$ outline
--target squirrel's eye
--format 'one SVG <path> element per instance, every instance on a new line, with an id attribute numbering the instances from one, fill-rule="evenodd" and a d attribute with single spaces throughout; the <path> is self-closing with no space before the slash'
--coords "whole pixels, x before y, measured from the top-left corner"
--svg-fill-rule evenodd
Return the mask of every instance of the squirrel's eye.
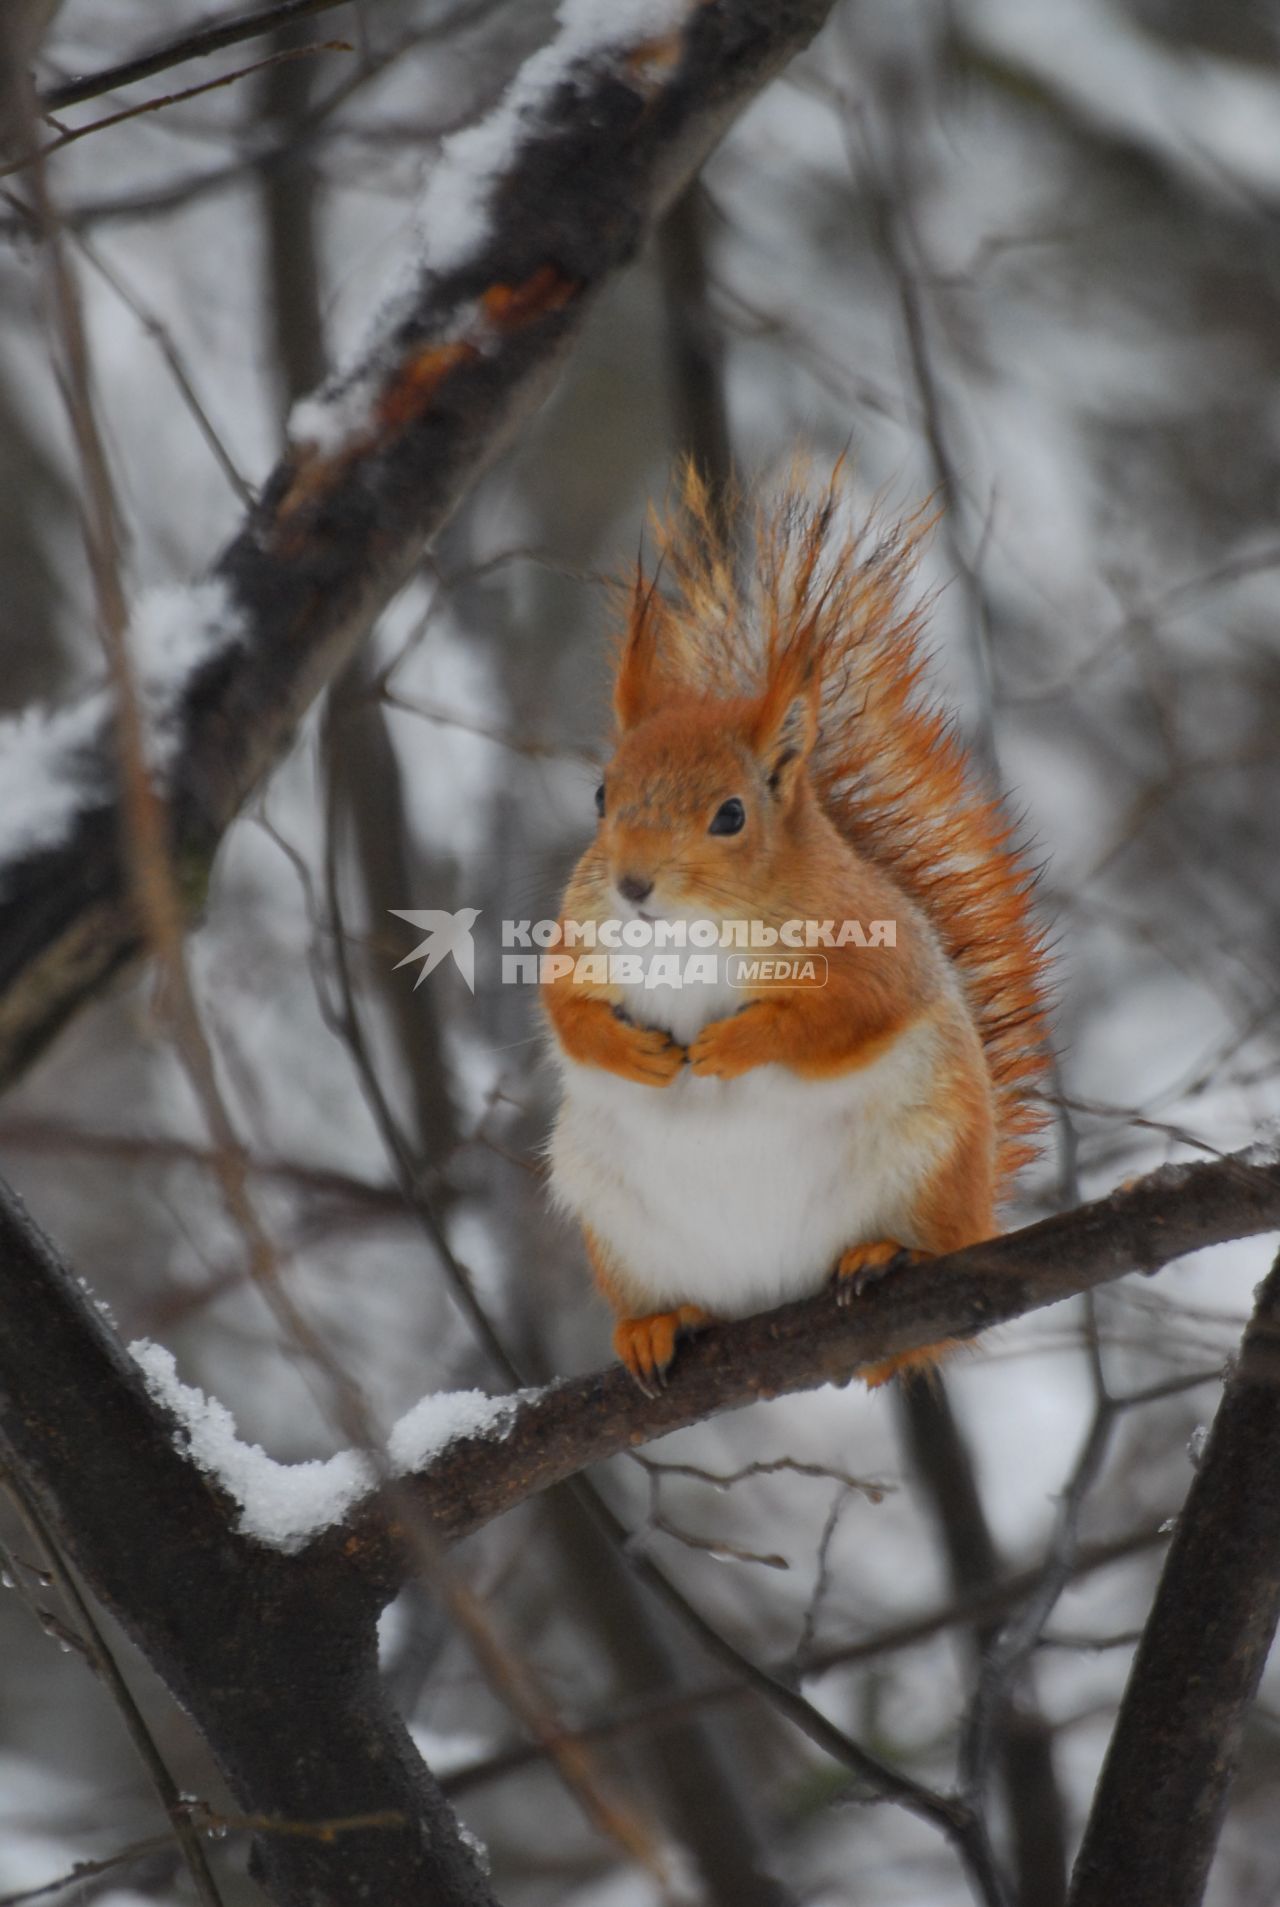
<path id="1" fill-rule="evenodd" d="M 595 793 L 595 805 L 598 816 L 603 817 L 605 812 L 605 787 L 602 782 L 598 787 Z"/>
<path id="2" fill-rule="evenodd" d="M 744 826 L 746 817 L 744 805 L 740 798 L 732 797 L 720 805 L 709 826 L 709 833 L 716 835 L 732 835 L 738 833 Z"/>

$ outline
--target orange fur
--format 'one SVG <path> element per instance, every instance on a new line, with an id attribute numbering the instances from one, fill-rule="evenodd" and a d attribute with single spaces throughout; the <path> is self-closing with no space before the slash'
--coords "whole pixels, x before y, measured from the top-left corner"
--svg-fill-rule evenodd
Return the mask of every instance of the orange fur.
<path id="1" fill-rule="evenodd" d="M 817 503 L 804 494 L 801 474 L 774 509 L 758 517 L 755 574 L 740 584 L 732 554 L 722 542 L 703 480 L 689 465 L 677 509 L 656 524 L 665 594 L 638 574 L 618 661 L 615 700 L 622 728 L 638 675 L 645 678 L 647 705 L 732 696 L 776 702 L 807 674 L 818 686 L 818 734 L 809 772 L 817 798 L 839 832 L 920 903 L 966 983 L 998 1100 L 998 1189 L 1002 1195 L 1032 1156 L 1045 1117 L 1035 1093 L 1048 1068 L 1044 943 L 1031 912 L 1032 871 L 1014 844 L 1014 828 L 997 799 L 986 793 L 949 717 L 923 693 L 922 608 L 910 591 L 916 552 L 930 522 L 924 515 L 854 531 L 839 527 L 840 470 Z"/>
<path id="2" fill-rule="evenodd" d="M 908 592 L 923 520 L 854 533 L 839 526 L 839 471 L 816 503 L 796 484 L 756 525 L 754 569 L 747 574 L 720 539 L 701 480 L 689 470 L 676 511 L 658 524 L 660 578 L 636 575 L 626 596 L 613 693 L 619 741 L 607 774 L 607 816 L 565 893 L 565 917 L 600 921 L 614 916 L 627 885 L 662 894 L 664 906 L 778 924 L 791 918 L 896 919 L 900 933 L 891 959 L 844 947 L 832 952 L 824 988 L 758 990 L 739 1011 L 698 1027 L 685 1046 L 659 1027 L 631 1023 L 619 987 L 560 979 L 543 990 L 553 1029 L 567 1058 L 649 1087 L 666 1087 L 682 1075 L 729 1082 L 760 1066 L 782 1066 L 799 1079 L 831 1080 L 891 1058 L 914 1029 L 932 1039 L 933 1088 L 926 1102 L 900 1114 L 893 1137 L 936 1162 L 910 1215 L 908 1244 L 918 1253 L 940 1253 L 992 1235 L 998 1202 L 1032 1152 L 1042 1114 L 1033 1094 L 1048 1065 L 1041 940 L 1030 915 L 1031 877 L 998 802 L 983 791 L 950 722 L 922 694 L 921 611 Z M 614 1344 L 633 1373 L 648 1380 L 670 1360 L 677 1332 L 706 1314 L 695 1304 L 654 1311 L 613 1247 L 587 1234 L 599 1286 L 623 1317 Z M 899 1250 L 891 1239 L 850 1240 L 840 1270 L 864 1273 Z M 746 801 L 749 822 L 738 835 L 713 834 L 707 822 L 730 795 Z M 925 1351 L 876 1370 L 874 1380 L 936 1359 Z"/>
<path id="3" fill-rule="evenodd" d="M 548 983 L 543 1001 L 564 1051 L 572 1058 L 596 1066 L 636 1083 L 658 1086 L 667 1084 L 687 1061 L 686 1051 L 659 1029 L 639 1027 L 626 1020 L 606 998 L 566 979 Z"/>

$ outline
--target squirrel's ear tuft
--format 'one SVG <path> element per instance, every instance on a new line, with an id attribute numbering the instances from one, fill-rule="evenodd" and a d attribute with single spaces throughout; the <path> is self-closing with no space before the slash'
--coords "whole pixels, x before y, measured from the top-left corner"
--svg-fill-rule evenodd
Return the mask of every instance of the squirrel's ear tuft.
<path id="1" fill-rule="evenodd" d="M 812 752 L 817 737 L 820 678 L 815 669 L 779 672 L 759 703 L 751 731 L 751 743 L 764 768 L 770 790 L 782 804 L 787 804 Z"/>
<path id="2" fill-rule="evenodd" d="M 657 591 L 657 578 L 647 579 L 638 570 L 628 612 L 627 626 L 619 647 L 616 667 L 613 702 L 619 730 L 625 733 L 658 708 L 662 699 L 663 679 L 659 661 L 659 650 L 665 606 Z"/>

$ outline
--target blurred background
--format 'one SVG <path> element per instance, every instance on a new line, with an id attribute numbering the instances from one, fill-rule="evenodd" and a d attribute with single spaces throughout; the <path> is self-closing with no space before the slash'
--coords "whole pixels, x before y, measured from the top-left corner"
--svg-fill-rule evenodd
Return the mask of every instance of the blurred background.
<path id="1" fill-rule="evenodd" d="M 1055 963 L 1057 1076 L 1047 1143 L 1009 1218 L 1023 1223 L 1162 1163 L 1275 1139 L 1280 817 L 1280 23 L 1258 0 L 922 0 L 838 5 L 820 40 L 746 114 L 636 265 L 600 305 L 544 411 L 474 492 L 226 840 L 190 957 L 263 1212 L 294 1297 L 384 1420 L 435 1388 L 508 1386 L 456 1289 L 463 1273 L 506 1352 L 534 1381 L 604 1363 L 610 1326 L 571 1232 L 548 1213 L 541 1167 L 553 1086 L 530 990 L 496 985 L 496 923 L 548 914 L 594 823 L 595 752 L 606 739 L 606 578 L 628 566 L 680 452 L 765 485 L 803 445 L 822 469 L 845 451 L 867 509 L 939 508 L 923 564 L 936 682 L 1033 843 Z M 408 1591 L 384 1618 L 385 1674 L 512 1907 L 642 1907 L 659 1899 L 951 1907 L 971 1894 L 937 1827 L 880 1803 L 741 1678 L 733 1657 L 770 1668 L 861 1744 L 934 1789 L 949 1785 L 982 1643 L 1011 1601 L 982 1592 L 1043 1565 L 1058 1526 L 1065 1588 L 1015 1683 L 992 1778 L 993 1828 L 1027 1906 L 1052 1907 L 1082 1822 L 1161 1554 L 1269 1246 L 1230 1246 L 998 1331 L 947 1369 L 946 1392 L 913 1413 L 882 1393 L 825 1392 L 755 1407 L 611 1464 L 595 1478 L 627 1541 L 555 1495 L 505 1517 L 459 1553 L 467 1574 L 570 1721 L 601 1726 L 592 1751 L 670 1856 L 666 1891 L 595 1830 L 545 1764 L 504 1755 L 521 1734 L 426 1595 Z M 355 346 L 416 240 L 416 208 L 439 138 L 489 105 L 555 16 L 535 0 L 365 0 L 60 113 L 62 129 L 225 75 L 235 82 L 71 142 L 48 167 L 80 287 L 134 592 L 201 572 L 274 462 L 290 406 Z M 141 975 L 83 1013 L 0 1106 L 2 1168 L 130 1338 L 153 1336 L 278 1459 L 327 1455 L 337 1436 L 251 1281 L 210 1170 L 207 1138 Z M 71 696 L 102 674 L 67 435 L 26 224 L 0 187 L 0 707 Z M 0 1900 L 163 1831 L 110 1699 L 75 1650 L 41 1629 L 39 1582 L 0 1598 Z M 1270 1907 L 1279 1888 L 1280 1688 L 1270 1680 L 1253 1715 L 1209 1898 L 1215 1907 Z M 154 38 L 158 13 L 144 0 L 61 0 L 34 68 L 40 85 L 110 65 Z M 400 961 L 420 937 L 388 909 L 480 907 L 476 995 L 448 965 L 417 991 Z M 182 1789 L 226 1801 L 200 1741 L 115 1632 L 123 1665 Z M 191 1898 L 176 1851 L 164 1845 L 50 1898 L 134 1906 Z M 235 1833 L 213 1852 L 228 1907 L 259 1902 Z M 690 1634 L 690 1607 L 726 1644 L 711 1658 Z M 205 12 L 170 0 L 166 33 Z M 271 53 L 344 40 L 249 72 Z"/>

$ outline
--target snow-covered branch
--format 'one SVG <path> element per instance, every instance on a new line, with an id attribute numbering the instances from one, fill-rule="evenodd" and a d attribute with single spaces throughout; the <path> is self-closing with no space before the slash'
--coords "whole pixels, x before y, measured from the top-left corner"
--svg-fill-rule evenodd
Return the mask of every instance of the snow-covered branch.
<path id="1" fill-rule="evenodd" d="M 852 1306 L 838 1306 L 828 1292 L 756 1317 L 715 1327 L 683 1343 L 667 1384 L 652 1397 L 642 1396 L 621 1367 L 560 1383 L 515 1403 L 499 1430 L 447 1444 L 408 1487 L 439 1535 L 455 1541 L 532 1495 L 610 1456 L 729 1409 L 830 1383 L 846 1384 L 861 1367 L 943 1340 L 962 1339 L 1139 1270 L 1152 1274 L 1190 1251 L 1280 1228 L 1280 1166 L 1272 1157 L 1264 1164 L 1240 1158 L 1166 1168 L 1091 1204 L 943 1258 L 897 1271 Z M 360 1504 L 315 1546 L 318 1555 L 337 1551 L 390 1590 L 411 1563 L 375 1496 Z"/>
<path id="2" fill-rule="evenodd" d="M 293 1471 L 240 1444 L 223 1409 L 180 1386 L 168 1358 L 150 1346 L 130 1360 L 89 1299 L 9 1194 L 0 1194 L 0 1447 L 39 1498 L 79 1567 L 199 1722 L 244 1806 L 303 1820 L 382 1809 L 402 1816 L 405 1830 L 338 1838 L 329 1850 L 285 1837 L 262 1855 L 276 1900 L 345 1903 L 374 1874 L 387 1907 L 420 1898 L 432 1880 L 444 1901 L 488 1900 L 481 1878 L 467 1863 L 436 1783 L 416 1759 L 377 1682 L 376 1614 L 423 1560 L 406 1524 L 418 1512 L 428 1553 L 592 1464 L 711 1414 L 791 1391 L 850 1380 L 860 1366 L 937 1340 L 964 1336 L 1139 1269 L 1150 1273 L 1191 1250 L 1280 1228 L 1280 1164 L 1228 1158 L 1159 1172 L 1092 1204 L 959 1254 L 899 1271 L 847 1308 L 826 1295 L 707 1332 L 683 1347 L 667 1388 L 649 1398 L 617 1367 L 518 1398 L 428 1400 L 398 1427 L 380 1473 L 400 1472 L 402 1481 L 361 1497 L 369 1475 L 357 1453 Z M 320 1758 L 298 1757 L 298 1741 L 322 1738 Z"/>
<path id="3" fill-rule="evenodd" d="M 620 272 L 739 109 L 821 26 L 831 0 L 561 0 L 558 37 L 527 64 L 491 117 L 447 141 L 421 204 L 421 245 L 354 364 L 296 410 L 286 451 L 240 531 L 199 584 L 141 604 L 133 626 L 171 821 L 175 863 L 185 893 L 198 900 L 219 838 L 249 792 L 279 756 L 301 712 L 348 658 L 470 484 L 542 399 L 597 294 Z M 105 698 L 83 707 L 0 726 L 0 1081 L 13 1076 L 59 1024 L 140 946 L 120 848 L 114 765 Z"/>

